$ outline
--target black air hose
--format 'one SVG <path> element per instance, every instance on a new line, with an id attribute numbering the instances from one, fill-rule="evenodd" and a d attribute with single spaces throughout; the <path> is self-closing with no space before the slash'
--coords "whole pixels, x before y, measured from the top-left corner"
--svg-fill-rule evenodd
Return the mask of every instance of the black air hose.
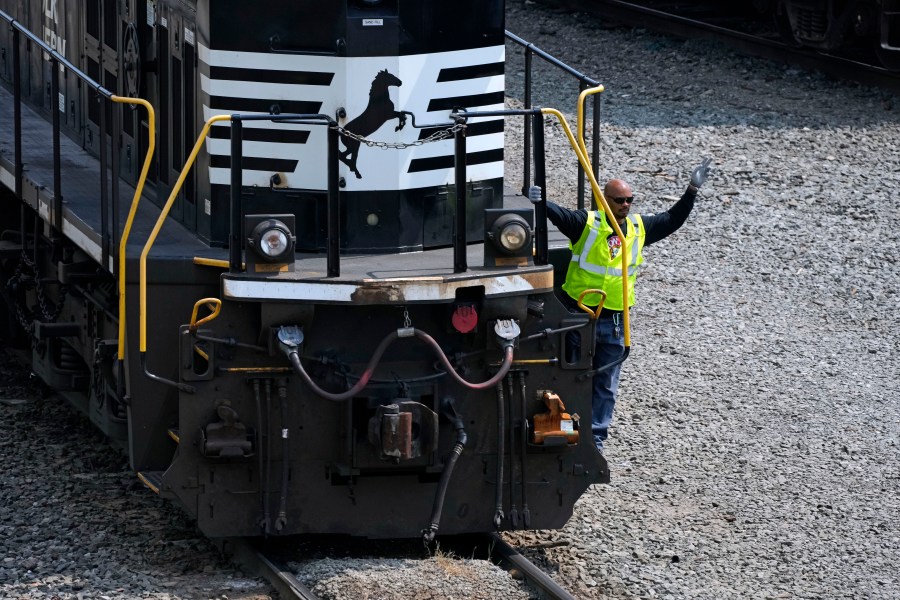
<path id="1" fill-rule="evenodd" d="M 265 397 L 265 416 L 267 427 L 265 438 L 266 442 L 265 444 L 266 466 L 264 483 L 265 510 L 263 516 L 264 531 L 267 536 L 271 532 L 270 504 L 271 480 L 271 472 L 272 468 L 271 459 L 272 455 L 271 440 L 271 426 L 272 422 L 271 403 L 271 380 L 266 379 L 264 383 Z"/>
<path id="2" fill-rule="evenodd" d="M 433 541 L 437 533 L 440 523 L 443 506 L 450 479 L 456 462 L 463 450 L 467 440 L 467 435 L 461 418 L 457 417 L 453 419 L 453 424 L 457 434 L 457 440 L 447 459 L 438 487 L 434 501 L 430 525 L 427 529 L 423 530 L 423 540 L 426 545 Z"/>
<path id="3" fill-rule="evenodd" d="M 282 428 L 281 432 L 282 440 L 282 478 L 279 511 L 275 521 L 275 531 L 280 533 L 287 524 L 287 496 L 289 480 L 289 458 L 290 454 L 287 386 L 283 383 L 278 384 L 278 391 L 279 401 L 281 405 L 281 414 Z"/>
<path id="4" fill-rule="evenodd" d="M 259 472 L 258 477 L 259 485 L 260 505 L 259 524 L 263 533 L 268 533 L 268 525 L 266 521 L 266 495 L 267 491 L 263 485 L 266 470 L 265 463 L 265 455 L 263 451 L 263 438 L 265 434 L 263 422 L 262 409 L 262 404 L 260 390 L 260 379 L 253 379 L 253 388 L 257 415 L 256 440 L 256 450 L 258 457 L 258 466 Z"/>
<path id="5" fill-rule="evenodd" d="M 504 517 L 502 502 L 504 471 L 504 419 L 505 407 L 503 387 L 502 384 L 497 387 L 497 465 L 496 469 L 497 479 L 496 485 L 495 508 L 494 525 L 498 530 Z"/>

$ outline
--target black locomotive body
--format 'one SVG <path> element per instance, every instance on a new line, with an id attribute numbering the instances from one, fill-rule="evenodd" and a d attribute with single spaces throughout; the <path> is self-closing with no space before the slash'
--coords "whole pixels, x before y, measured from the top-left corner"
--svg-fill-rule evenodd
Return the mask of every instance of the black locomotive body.
<path id="1" fill-rule="evenodd" d="M 232 0 L 0 0 L 6 22 L 0 30 L 0 185 L 5 336 L 29 347 L 35 371 L 127 450 L 133 467 L 148 485 L 183 505 L 210 537 L 332 533 L 379 537 L 563 526 L 587 486 L 609 479 L 606 464 L 590 438 L 591 332 L 588 316 L 567 311 L 555 296 L 553 265 L 531 249 L 541 222 L 528 202 L 515 208 L 503 202 L 504 8 L 502 1 L 422 2 L 382 0 L 236 2 Z M 564 334 L 581 328 L 582 347 L 564 353 Z M 131 194 L 143 202 L 131 211 Z"/>

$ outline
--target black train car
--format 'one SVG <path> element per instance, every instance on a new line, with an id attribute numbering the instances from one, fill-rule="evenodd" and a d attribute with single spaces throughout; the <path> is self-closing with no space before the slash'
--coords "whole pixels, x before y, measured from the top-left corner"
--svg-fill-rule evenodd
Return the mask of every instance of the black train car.
<path id="1" fill-rule="evenodd" d="M 900 69 L 900 3 L 896 0 L 753 0 L 746 5 L 761 14 L 772 16 L 784 40 L 790 44 L 828 52 L 850 47 L 860 47 L 874 52 L 883 65 L 890 69 Z"/>
<path id="2" fill-rule="evenodd" d="M 635 0 L 634 4 L 677 14 L 693 15 L 698 13 L 710 16 L 738 17 L 755 22 L 762 18 L 775 25 L 781 38 L 790 45 L 825 52 L 843 51 L 849 49 L 865 52 L 864 56 L 873 55 L 888 70 L 900 70 L 900 0 L 744 0 L 724 3 L 713 0 L 686 0 L 679 2 L 648 0 Z M 541 0 L 545 3 L 580 10 L 588 10 L 601 15 L 612 3 L 601 0 Z"/>
<path id="3" fill-rule="evenodd" d="M 506 529 L 561 527 L 588 485 L 608 480 L 607 464 L 590 441 L 591 328 L 586 315 L 567 312 L 554 295 L 553 265 L 532 255 L 535 221 L 532 207 L 503 208 L 504 5 L 502 1 L 420 2 L 393 0 L 298 1 L 0 0 L 0 9 L 16 23 L 1 30 L 0 181 L 6 335 L 29 345 L 35 371 L 127 450 L 132 465 L 149 486 L 184 506 L 208 536 L 340 533 L 373 537 L 400 537 Z M 17 80 L 23 104 L 21 171 L 13 126 Z M 572 329 L 583 330 L 581 349 L 566 356 L 562 339 Z M 126 199 L 134 192 L 148 201 L 134 212 L 133 230 L 120 251 L 131 217 Z M 54 161 L 49 122 L 60 117 L 60 158 Z M 60 55 L 43 53 L 20 32 L 28 29 Z M 122 98 L 144 97 L 155 110 L 154 118 Z M 116 171 L 121 184 L 107 181 L 105 170 Z M 487 113 L 453 120 L 461 111 Z"/>

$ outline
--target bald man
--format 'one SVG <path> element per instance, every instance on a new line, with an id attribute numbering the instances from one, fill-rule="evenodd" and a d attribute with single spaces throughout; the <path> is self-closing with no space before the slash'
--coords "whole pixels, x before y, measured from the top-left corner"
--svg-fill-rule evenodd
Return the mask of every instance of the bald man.
<path id="1" fill-rule="evenodd" d="M 604 186 L 604 196 L 625 238 L 624 244 L 610 224 L 604 211 L 569 210 L 547 201 L 548 218 L 570 241 L 573 253 L 563 287 L 563 300 L 571 310 L 577 310 L 577 299 L 588 289 L 601 289 L 607 294 L 596 324 L 596 341 L 593 363 L 594 370 L 616 363 L 624 354 L 624 335 L 622 319 L 623 303 L 621 268 L 621 251 L 629 252 L 629 308 L 635 304 L 634 286 L 638 268 L 643 261 L 642 250 L 676 231 L 685 222 L 693 207 L 696 194 L 708 177 L 711 159 L 707 158 L 692 171 L 690 182 L 681 199 L 665 212 L 647 216 L 631 213 L 634 197 L 630 185 L 622 179 L 612 179 Z M 619 362 L 593 376 L 592 433 L 597 448 L 602 452 L 612 418 L 621 366 Z M 566 362 L 578 362 L 581 344 L 580 331 L 568 333 L 566 340 Z M 583 297 L 583 304 L 592 308 L 600 304 L 601 295 L 594 293 Z"/>

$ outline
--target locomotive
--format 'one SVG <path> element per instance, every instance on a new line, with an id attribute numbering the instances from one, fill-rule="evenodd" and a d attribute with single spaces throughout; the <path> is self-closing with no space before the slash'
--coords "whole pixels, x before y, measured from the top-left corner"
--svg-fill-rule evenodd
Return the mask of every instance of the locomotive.
<path id="1" fill-rule="evenodd" d="M 261 0 L 251 5 L 233 0 L 0 0 L 0 137 L 1 331 L 30 358 L 34 372 L 127 452 L 131 466 L 147 486 L 183 507 L 209 537 L 321 533 L 392 538 L 562 526 L 589 485 L 610 480 L 608 466 L 590 436 L 593 314 L 570 312 L 556 297 L 554 267 L 568 260 L 565 247 L 547 241 L 541 111 L 504 110 L 504 5 L 503 1 L 411 2 L 396 0 Z M 504 124 L 509 117 L 533 119 L 536 196 L 512 200 L 504 183 Z M 566 353 L 564 337 L 581 330 L 581 347 Z"/>

